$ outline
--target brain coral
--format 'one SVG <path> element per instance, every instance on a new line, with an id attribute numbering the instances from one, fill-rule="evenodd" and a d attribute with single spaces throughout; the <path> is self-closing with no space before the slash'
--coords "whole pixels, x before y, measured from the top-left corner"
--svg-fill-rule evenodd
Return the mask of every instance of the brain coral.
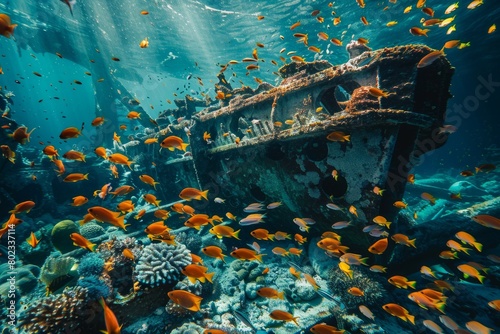
<path id="1" fill-rule="evenodd" d="M 106 233 L 105 229 L 101 226 L 95 223 L 90 222 L 80 227 L 80 234 L 86 238 L 89 239 L 104 235 Z"/>
<path id="2" fill-rule="evenodd" d="M 157 286 L 166 283 L 172 283 L 178 281 L 182 269 L 186 266 L 191 263 L 191 257 L 190 252 L 184 244 L 169 245 L 162 243 L 152 244 L 145 247 L 142 254 L 138 260 L 135 269 L 135 273 L 139 282 L 146 285 L 153 286 Z"/>

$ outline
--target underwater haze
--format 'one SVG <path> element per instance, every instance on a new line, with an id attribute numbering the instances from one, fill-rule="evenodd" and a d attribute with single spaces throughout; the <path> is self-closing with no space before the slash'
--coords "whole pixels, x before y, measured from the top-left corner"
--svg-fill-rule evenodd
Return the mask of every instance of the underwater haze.
<path id="1" fill-rule="evenodd" d="M 3 0 L 0 4 L 0 262 L 1 333 L 310 333 L 487 333 L 500 330 L 500 144 L 498 107 L 500 103 L 499 32 L 500 5 L 495 0 L 440 1 L 436 0 L 242 1 L 167 0 L 103 1 L 63 0 Z"/>

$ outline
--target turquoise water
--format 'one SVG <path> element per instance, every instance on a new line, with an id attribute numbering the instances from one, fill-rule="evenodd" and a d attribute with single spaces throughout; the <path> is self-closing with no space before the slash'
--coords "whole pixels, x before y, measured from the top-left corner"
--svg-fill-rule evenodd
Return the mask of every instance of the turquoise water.
<path id="1" fill-rule="evenodd" d="M 137 1 L 75 2 L 71 12 L 64 1 L 2 1 L 0 8 L 17 25 L 11 39 L 0 36 L 0 107 L 3 114 L 1 143 L 17 153 L 13 164 L 4 155 L 0 162 L 0 215 L 6 223 L 16 203 L 34 201 L 34 210 L 14 214 L 24 222 L 15 227 L 15 246 L 9 242 L 7 231 L 1 240 L 3 270 L 8 271 L 10 245 L 16 249 L 14 271 L 17 276 L 15 297 L 9 293 L 9 275 L 1 275 L 2 302 L 15 304 L 15 326 L 9 326 L 6 307 L 3 326 L 26 332 L 59 333 L 67 332 L 96 333 L 107 326 L 99 300 L 103 296 L 125 333 L 198 333 L 215 328 L 230 333 L 247 333 L 253 330 L 242 321 L 242 313 L 257 330 L 279 333 L 309 332 L 314 325 L 324 323 L 354 333 L 429 333 L 422 321 L 431 320 L 445 327 L 437 309 L 424 310 L 408 298 L 409 290 L 398 289 L 386 280 L 396 274 L 417 281 L 417 291 L 426 288 L 435 279 L 419 272 L 422 265 L 442 272 L 436 276 L 454 286 L 455 292 L 447 291 L 446 314 L 464 328 L 469 321 L 477 321 L 491 328 L 500 328 L 499 311 L 487 303 L 500 298 L 498 287 L 498 225 L 483 227 L 470 218 L 480 214 L 498 218 L 500 138 L 497 132 L 500 76 L 497 64 L 500 57 L 498 32 L 487 33 L 498 21 L 500 6 L 491 0 L 471 10 L 464 1 L 449 15 L 443 13 L 452 3 L 426 1 L 438 19 L 456 17 L 447 27 L 431 26 L 427 37 L 410 35 L 409 29 L 431 18 L 416 7 L 416 1 L 367 1 L 364 9 L 353 1 L 256 1 Z M 206 115 L 233 101 L 239 87 L 259 88 L 259 81 L 283 88 L 287 83 L 276 72 L 294 56 L 341 66 L 349 60 L 346 44 L 364 37 L 372 50 L 415 44 L 440 49 L 446 41 L 459 40 L 463 47 L 443 50 L 454 71 L 449 89 L 451 96 L 434 127 L 455 126 L 445 145 L 420 157 L 409 173 L 415 175 L 415 185 L 404 181 L 393 190 L 386 181 L 390 160 L 415 143 L 415 136 L 393 133 L 393 122 L 373 126 L 375 118 L 367 118 L 361 130 L 327 127 L 308 133 L 310 124 L 334 116 L 312 104 L 308 126 L 299 128 L 285 107 L 276 112 L 282 127 L 274 126 L 276 136 L 280 133 L 309 134 L 298 141 L 286 137 L 265 137 L 257 148 L 247 150 L 264 120 L 259 106 L 244 112 L 245 131 L 241 119 L 211 121 Z M 367 264 L 388 266 L 387 273 L 376 273 L 363 266 L 350 265 L 355 274 L 352 280 L 338 268 L 338 258 L 315 245 L 326 231 L 339 233 L 350 252 L 369 257 Z M 132 211 L 123 213 L 127 231 L 109 222 L 90 222 L 94 229 L 78 224 L 89 208 L 98 206 L 118 213 L 117 204 L 131 199 Z M 361 231 L 379 213 L 394 221 L 388 232 L 389 247 L 385 255 L 376 255 L 367 248 L 379 239 Z M 485 246 L 482 251 L 457 252 L 458 259 L 448 261 L 438 256 L 458 231 L 467 231 Z M 200 255 L 208 271 L 216 273 L 213 282 L 191 284 L 181 271 L 190 260 L 189 253 Z M 200 311 L 191 312 L 171 301 L 166 292 L 185 289 L 203 298 Z M 229 254 L 256 241 L 264 249 L 263 262 L 237 260 Z M 183 226 L 192 215 L 189 208 L 175 212 L 171 205 L 181 200 L 208 219 L 200 230 Z M 475 262 L 487 267 L 484 284 L 473 278 L 464 279 L 458 265 Z M 178 243 L 167 247 L 168 234 L 149 238 L 143 229 L 163 219 Z M 172 272 L 150 280 L 143 265 L 156 256 L 159 264 L 172 263 Z M 95 258 L 84 258 L 89 251 L 73 245 L 69 235 L 83 232 L 96 245 Z M 392 316 L 381 306 L 395 302 L 415 315 L 416 325 Z M 108 155 L 119 152 L 135 162 L 130 167 L 95 156 L 94 150 L 101 145 Z M 50 144 L 56 147 L 67 171 L 59 176 L 51 159 L 41 151 Z M 291 234 L 283 240 L 257 240 L 250 232 L 259 228 Z M 125 184 L 136 188 L 124 197 L 96 196 L 108 182 L 112 191 Z M 262 203 L 263 222 L 240 223 L 252 210 L 243 210 L 255 202 Z M 233 236 L 219 238 L 208 232 L 210 224 L 228 226 L 239 233 L 240 241 Z M 303 272 L 314 277 L 322 290 L 319 295 L 305 276 L 297 280 L 288 272 L 293 260 Z M 216 98 L 221 68 L 233 91 L 220 101 Z M 25 145 L 8 138 L 20 126 L 35 130 Z M 396 232 L 416 239 L 417 249 L 395 245 L 391 238 Z M 143 198 L 152 193 L 171 214 L 168 218 L 153 215 L 157 208 Z M 189 145 L 186 151 L 158 145 L 173 134 Z M 271 287 L 284 292 L 284 300 L 257 296 L 257 289 Z M 207 198 L 187 199 L 179 195 L 185 187 L 208 191 Z M 350 132 L 351 142 L 332 142 L 325 139 L 331 131 Z M 280 309 L 299 317 L 298 325 L 288 319 L 272 320 L 271 311 Z M 202 253 L 206 246 L 221 247 L 226 263 Z M 61 156 L 72 149 L 86 154 L 86 162 L 71 161 Z M 60 140 L 60 132 L 69 126 L 81 130 L 80 137 Z M 69 173 L 89 173 L 87 180 L 72 183 L 62 181 Z M 292 222 L 295 217 L 315 219 L 308 232 Z M 298 91 L 287 96 L 288 103 L 309 107 Z M 45 312 L 39 305 L 45 301 L 61 312 L 44 320 Z M 298 248 L 303 254 L 284 257 L 273 247 Z M 65 219 L 77 223 L 58 235 L 54 226 Z M 411 77 L 394 74 L 392 85 L 416 80 L 416 69 Z M 375 320 L 363 316 L 358 305 L 366 305 L 375 315 Z M 41 243 L 34 248 L 25 241 L 33 231 Z M 394 212 L 393 201 L 403 200 L 409 208 Z M 170 260 L 169 254 L 184 254 L 181 245 L 186 245 L 184 261 Z M 355 286 L 364 290 L 364 296 L 354 296 L 346 290 Z M 76 196 L 85 196 L 89 201 L 80 206 L 72 205 Z M 332 229 L 333 222 L 350 222 L 348 229 Z M 308 45 L 298 42 L 295 33 L 308 34 Z M 141 180 L 141 174 L 160 182 L 154 187 Z M 338 169 L 343 186 L 331 177 L 332 169 Z M 374 185 L 387 190 L 384 196 L 373 195 Z M 242 62 L 256 50 L 258 62 Z M 100 127 L 91 124 L 99 115 L 106 120 Z M 328 41 L 334 37 L 344 42 L 341 48 Z M 199 104 L 188 112 L 184 106 L 195 100 Z M 117 166 L 118 178 L 109 173 L 113 162 Z M 272 99 L 261 107 L 270 115 Z M 57 262 L 55 273 L 48 275 L 51 261 Z M 74 312 L 67 312 L 64 303 L 77 305 Z M 294 234 L 308 238 L 305 243 L 296 242 Z M 140 120 L 131 118 L 130 111 L 141 112 Z M 259 64 L 259 70 L 246 70 L 248 64 Z M 328 202 L 340 206 L 340 212 L 327 207 Z M 147 211 L 143 218 L 134 219 L 142 208 Z M 123 254 L 124 249 L 131 250 L 134 260 Z M 272 202 L 281 202 L 277 208 L 265 208 Z M 318 37 L 319 31 L 328 34 L 326 41 Z M 461 176 L 462 171 L 472 171 L 472 177 Z M 318 47 L 318 53 L 308 50 L 308 46 Z M 234 222 L 225 214 L 229 212 L 236 216 Z M 66 329 L 58 316 L 72 327 Z M 113 139 L 113 133 L 120 137 L 120 144 Z M 145 145 L 147 138 L 159 140 Z M 387 83 L 381 73 L 376 79 Z M 434 72 L 436 83 L 442 74 Z M 454 25 L 457 31 L 445 34 Z M 147 37 L 148 47 L 140 47 Z M 202 138 L 205 131 L 213 138 Z"/>

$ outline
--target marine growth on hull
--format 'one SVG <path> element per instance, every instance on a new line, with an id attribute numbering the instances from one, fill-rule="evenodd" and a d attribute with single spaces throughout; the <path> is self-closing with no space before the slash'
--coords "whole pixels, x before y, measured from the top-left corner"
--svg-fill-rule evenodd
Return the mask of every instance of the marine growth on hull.
<path id="1" fill-rule="evenodd" d="M 445 171 L 422 172 L 428 158 L 446 150 L 474 109 L 495 93 L 496 79 L 482 76 L 475 95 L 466 96 L 458 113 L 451 90 L 463 67 L 455 65 L 472 45 L 460 31 L 468 19 L 483 28 L 480 38 L 495 37 L 496 7 L 477 0 L 467 3 L 442 4 L 435 1 L 277 1 L 276 5 L 254 2 L 152 1 L 93 3 L 70 0 L 35 2 L 0 4 L 0 218 L 0 299 L 3 303 L 1 333 L 202 333 L 206 334 L 235 333 L 490 333 L 500 327 L 500 191 L 498 169 L 500 150 L 493 141 L 475 165 L 451 162 Z"/>

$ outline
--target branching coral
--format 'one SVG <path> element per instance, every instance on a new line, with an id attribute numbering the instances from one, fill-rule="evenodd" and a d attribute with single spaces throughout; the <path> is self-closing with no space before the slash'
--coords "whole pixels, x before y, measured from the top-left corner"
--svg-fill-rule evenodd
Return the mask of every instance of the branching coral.
<path id="1" fill-rule="evenodd" d="M 38 300 L 21 313 L 18 322 L 19 328 L 24 330 L 29 333 L 47 334 L 72 333 L 83 333 L 83 331 L 95 315 L 96 311 L 89 306 L 87 296 L 87 289 L 80 287 L 76 287 L 71 289 L 67 289 L 60 295 L 54 295 Z"/>
<path id="2" fill-rule="evenodd" d="M 182 244 L 170 245 L 163 243 L 151 244 L 145 247 L 142 254 L 138 260 L 135 271 L 138 281 L 143 284 L 151 286 L 157 286 L 162 284 L 175 282 L 179 279 L 182 269 L 186 266 L 191 263 L 191 255 L 189 250 Z"/>

